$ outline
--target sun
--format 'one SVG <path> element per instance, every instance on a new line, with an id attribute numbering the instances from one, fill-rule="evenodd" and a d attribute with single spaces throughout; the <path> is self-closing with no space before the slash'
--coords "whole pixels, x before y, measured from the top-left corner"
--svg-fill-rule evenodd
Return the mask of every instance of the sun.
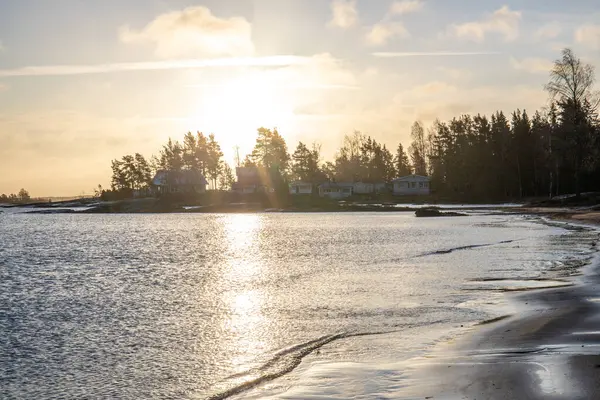
<path id="1" fill-rule="evenodd" d="M 233 78 L 209 87 L 203 92 L 201 104 L 193 111 L 197 114 L 192 117 L 202 126 L 206 126 L 217 135 L 228 141 L 244 142 L 246 138 L 239 136 L 244 136 L 260 127 L 276 127 L 289 126 L 294 116 L 294 101 L 293 94 L 287 93 L 272 79 L 265 73 L 253 73 Z"/>

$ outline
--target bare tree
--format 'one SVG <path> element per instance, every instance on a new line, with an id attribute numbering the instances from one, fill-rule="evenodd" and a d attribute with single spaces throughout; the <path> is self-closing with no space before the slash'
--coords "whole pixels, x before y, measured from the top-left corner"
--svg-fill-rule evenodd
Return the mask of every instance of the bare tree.
<path id="1" fill-rule="evenodd" d="M 588 168 L 593 158 L 592 122 L 600 101 L 598 93 L 594 91 L 595 76 L 593 66 L 584 63 L 569 49 L 563 49 L 562 58 L 555 61 L 554 66 L 550 73 L 550 81 L 545 87 L 551 96 L 557 103 L 562 130 L 559 134 L 559 140 L 562 144 L 562 154 L 572 168 L 576 194 L 579 198 L 581 191 L 581 181 L 583 172 Z"/>
<path id="2" fill-rule="evenodd" d="M 560 102 L 564 102 L 571 101 L 574 105 L 581 106 L 586 100 L 594 111 L 598 108 L 600 101 L 598 93 L 594 91 L 595 75 L 593 65 L 583 63 L 581 59 L 577 58 L 571 49 L 565 48 L 562 52 L 562 58 L 555 61 L 552 69 L 550 72 L 550 81 L 545 87 L 552 97 Z"/>

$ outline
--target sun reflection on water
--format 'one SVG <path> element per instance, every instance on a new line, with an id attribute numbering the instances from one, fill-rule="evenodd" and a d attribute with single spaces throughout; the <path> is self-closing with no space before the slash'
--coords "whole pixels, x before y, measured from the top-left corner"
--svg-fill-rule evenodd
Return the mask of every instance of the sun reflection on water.
<path id="1" fill-rule="evenodd" d="M 223 277 L 225 290 L 222 296 L 227 308 L 227 316 L 223 319 L 224 329 L 231 340 L 227 342 L 231 347 L 229 352 L 233 357 L 230 364 L 236 368 L 235 372 L 239 373 L 247 369 L 249 364 L 256 362 L 260 355 L 265 352 L 268 338 L 266 334 L 267 319 L 263 312 L 264 304 L 264 295 L 261 288 L 257 284 L 257 280 L 264 271 L 265 266 L 259 244 L 263 218 L 259 215 L 234 214 L 224 217 L 224 222 L 227 244 L 227 264 Z"/>

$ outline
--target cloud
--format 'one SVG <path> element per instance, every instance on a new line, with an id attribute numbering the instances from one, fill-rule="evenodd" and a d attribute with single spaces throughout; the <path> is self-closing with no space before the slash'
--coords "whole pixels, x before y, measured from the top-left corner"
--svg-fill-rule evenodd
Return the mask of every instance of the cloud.
<path id="1" fill-rule="evenodd" d="M 156 71 L 161 70 L 184 69 L 214 68 L 225 67 L 282 67 L 299 64 L 307 62 L 307 57 L 281 55 L 279 56 L 257 57 L 236 57 L 201 60 L 197 59 L 123 63 L 87 65 L 61 65 L 39 66 L 29 66 L 11 69 L 0 69 L 0 77 L 37 76 L 59 76 L 93 74 L 125 72 L 136 71 Z"/>
<path id="2" fill-rule="evenodd" d="M 424 3 L 419 0 L 406 0 L 402 1 L 396 1 L 390 6 L 389 15 L 402 15 L 412 13 L 419 11 L 423 8 Z"/>
<path id="3" fill-rule="evenodd" d="M 493 55 L 497 55 L 501 53 L 495 52 L 462 52 L 440 51 L 437 52 L 376 52 L 372 53 L 373 56 L 383 58 L 392 58 L 415 57 L 427 57 L 450 56 L 474 56 Z"/>
<path id="4" fill-rule="evenodd" d="M 355 0 L 334 0 L 331 5 L 333 15 L 331 20 L 329 23 L 330 26 L 341 28 L 349 28 L 355 25 L 358 21 L 358 12 L 356 2 Z"/>
<path id="5" fill-rule="evenodd" d="M 396 36 L 405 38 L 410 36 L 410 34 L 402 23 L 398 21 L 394 21 L 395 16 L 411 13 L 418 11 L 424 6 L 421 0 L 406 0 L 404 1 L 396 1 L 392 3 L 387 13 L 382 20 L 371 27 L 366 36 L 367 43 L 373 46 L 378 46 L 385 45 L 391 39 Z"/>
<path id="6" fill-rule="evenodd" d="M 1 40 L 0 43 L 0 52 L 2 52 L 6 49 L 5 48 L 3 44 Z"/>
<path id="7" fill-rule="evenodd" d="M 155 45 L 155 55 L 164 58 L 194 56 L 245 56 L 253 54 L 254 50 L 251 34 L 251 24 L 243 17 L 218 18 L 207 8 L 203 6 L 185 8 L 184 10 L 171 12 L 160 15 L 139 31 L 127 26 L 122 27 L 119 32 L 120 40 L 125 43 L 147 43 Z"/>
<path id="8" fill-rule="evenodd" d="M 538 40 L 543 40 L 554 39 L 558 37 L 562 33 L 562 29 L 561 25 L 557 22 L 553 22 L 540 27 L 534 34 L 534 38 Z"/>
<path id="9" fill-rule="evenodd" d="M 368 43 L 375 46 L 380 46 L 386 44 L 388 40 L 396 36 L 402 37 L 406 37 L 410 36 L 410 35 L 403 25 L 399 22 L 393 22 L 389 23 L 381 22 L 372 27 L 366 38 Z"/>
<path id="10" fill-rule="evenodd" d="M 521 60 L 518 60 L 512 57 L 510 60 L 512 67 L 518 70 L 521 70 L 532 73 L 544 73 L 548 74 L 553 66 L 553 62 L 549 60 L 541 58 L 525 58 Z"/>
<path id="11" fill-rule="evenodd" d="M 583 44 L 592 48 L 596 49 L 600 49 L 600 25 L 595 25 L 589 24 L 583 26 L 579 28 L 575 31 L 575 39 L 577 43 Z"/>
<path id="12" fill-rule="evenodd" d="M 486 15 L 483 19 L 462 24 L 455 24 L 450 27 L 450 33 L 455 37 L 467 39 L 477 42 L 483 42 L 487 34 L 494 33 L 503 36 L 506 41 L 512 41 L 519 37 L 519 25 L 521 18 L 521 12 L 517 11 L 512 11 L 508 6 L 504 6 L 490 14 Z"/>

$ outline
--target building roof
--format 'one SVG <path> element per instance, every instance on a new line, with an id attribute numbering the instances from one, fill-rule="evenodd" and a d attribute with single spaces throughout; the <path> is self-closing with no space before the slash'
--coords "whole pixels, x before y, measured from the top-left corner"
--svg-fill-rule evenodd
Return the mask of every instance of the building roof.
<path id="1" fill-rule="evenodd" d="M 199 171 L 193 170 L 172 171 L 158 170 L 156 174 L 152 181 L 153 185 L 157 186 L 174 185 L 207 185 L 208 183 L 206 179 Z"/>
<path id="2" fill-rule="evenodd" d="M 416 175 L 410 175 L 402 177 L 393 180 L 393 182 L 408 181 L 416 180 L 419 181 L 430 181 L 430 178 L 426 176 Z"/>

